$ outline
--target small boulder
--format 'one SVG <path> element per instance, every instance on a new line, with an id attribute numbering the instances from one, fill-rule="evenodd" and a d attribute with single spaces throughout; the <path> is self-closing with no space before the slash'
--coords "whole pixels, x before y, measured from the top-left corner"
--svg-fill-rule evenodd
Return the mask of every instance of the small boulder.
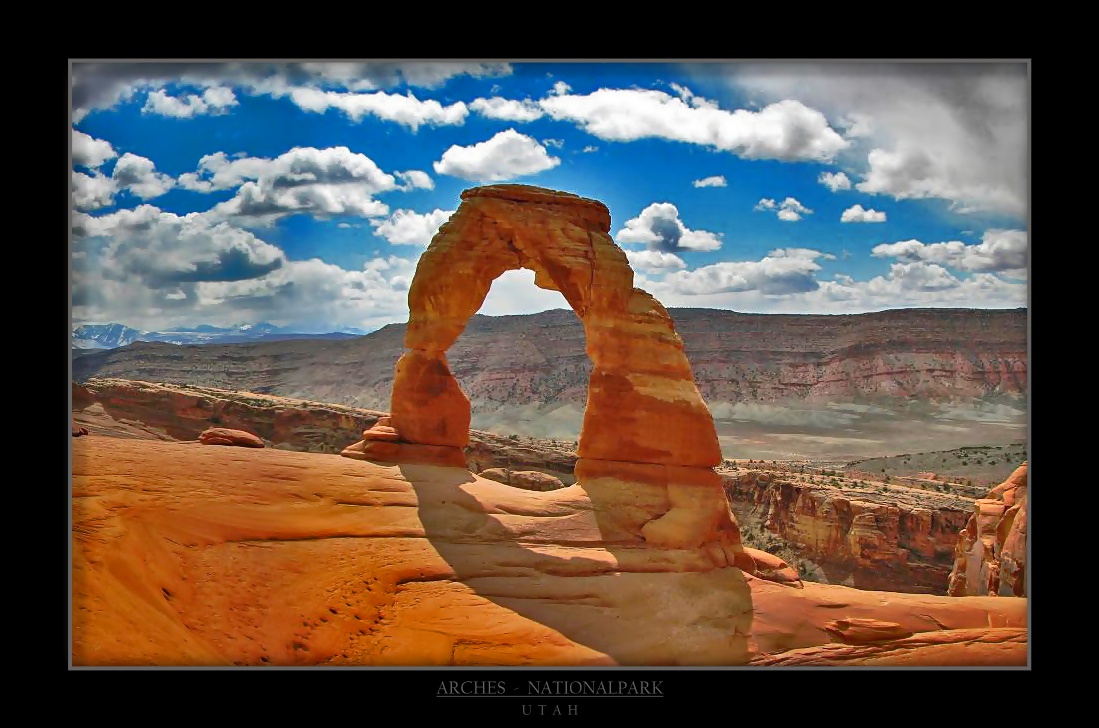
<path id="1" fill-rule="evenodd" d="M 215 445 L 225 445 L 258 448 L 265 447 L 263 441 L 255 435 L 246 431 L 224 428 L 209 428 L 199 435 L 199 441 L 204 444 Z"/>
<path id="2" fill-rule="evenodd" d="M 738 567 L 759 578 L 782 584 L 803 588 L 803 584 L 797 570 L 778 556 L 762 550 L 745 546 L 743 548 L 746 555 L 750 558 L 752 563 L 748 569 L 738 563 Z"/>
<path id="3" fill-rule="evenodd" d="M 85 436 L 89 434 L 88 430 L 84 427 L 78 425 L 74 422 L 72 425 L 72 437 L 76 437 Z"/>
<path id="4" fill-rule="evenodd" d="M 538 471 L 514 471 L 504 468 L 490 468 L 481 471 L 478 476 L 515 487 L 542 492 L 560 489 L 565 487 L 560 479 L 552 475 Z"/>
<path id="5" fill-rule="evenodd" d="M 560 489 L 565 487 L 560 479 L 552 475 L 538 471 L 511 471 L 509 484 L 516 487 L 534 491 L 548 491 Z"/>

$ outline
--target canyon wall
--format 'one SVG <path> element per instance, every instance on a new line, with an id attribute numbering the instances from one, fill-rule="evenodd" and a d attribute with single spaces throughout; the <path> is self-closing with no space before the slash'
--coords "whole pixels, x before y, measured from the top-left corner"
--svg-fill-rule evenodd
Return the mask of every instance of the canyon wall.
<path id="1" fill-rule="evenodd" d="M 840 486 L 799 482 L 775 472 L 748 469 L 722 475 L 732 508 L 745 533 L 761 528 L 786 542 L 796 553 L 820 567 L 828 582 L 866 589 L 945 595 L 959 531 L 969 518 L 973 500 L 960 496 L 871 483 L 861 487 L 848 482 Z"/>

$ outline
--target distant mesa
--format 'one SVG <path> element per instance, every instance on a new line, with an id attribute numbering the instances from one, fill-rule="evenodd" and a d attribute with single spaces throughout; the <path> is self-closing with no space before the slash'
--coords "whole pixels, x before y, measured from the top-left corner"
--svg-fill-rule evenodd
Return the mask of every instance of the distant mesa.
<path id="1" fill-rule="evenodd" d="M 200 434 L 199 442 L 209 445 L 223 445 L 256 448 L 262 448 L 266 446 L 259 437 L 246 431 L 224 428 L 209 428 Z"/>
<path id="2" fill-rule="evenodd" d="M 663 514 L 649 514 L 638 526 L 647 544 L 669 547 L 708 545 L 716 566 L 727 566 L 742 550 L 739 531 L 714 468 L 722 458 L 712 415 L 699 392 L 681 340 L 665 308 L 648 293 L 634 286 L 634 275 L 624 252 L 610 239 L 610 213 L 604 204 L 568 193 L 522 185 L 493 185 L 465 190 L 458 210 L 443 224 L 420 259 L 408 295 L 410 314 L 404 337 L 405 352 L 395 366 L 389 421 L 365 432 L 362 440 L 340 453 L 352 459 L 463 466 L 471 419 L 470 401 L 451 372 L 445 355 L 485 300 L 493 281 L 508 270 L 533 270 L 537 287 L 560 292 L 584 325 L 587 354 L 592 362 L 575 474 L 585 490 L 602 483 L 625 483 L 657 489 L 666 500 Z"/>

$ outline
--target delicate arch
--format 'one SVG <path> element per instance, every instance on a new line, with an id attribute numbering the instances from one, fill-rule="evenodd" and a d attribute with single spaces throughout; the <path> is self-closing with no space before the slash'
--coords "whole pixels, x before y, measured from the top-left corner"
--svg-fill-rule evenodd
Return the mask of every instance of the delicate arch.
<path id="1" fill-rule="evenodd" d="M 494 280 L 506 271 L 522 268 L 533 270 L 538 287 L 560 291 L 584 324 L 589 359 L 593 362 L 578 454 L 583 459 L 712 469 L 722 460 L 713 419 L 698 390 L 681 341 L 665 308 L 646 292 L 633 286 L 633 272 L 624 253 L 609 236 L 610 214 L 603 203 L 567 193 L 521 185 L 494 185 L 464 190 L 460 208 L 442 225 L 418 263 L 408 296 L 410 315 L 405 338 L 406 351 L 396 365 L 389 420 L 364 433 L 364 440 L 346 449 L 343 455 L 379 460 L 464 465 L 462 450 L 469 442 L 470 403 L 449 369 L 445 354 L 483 303 Z"/>

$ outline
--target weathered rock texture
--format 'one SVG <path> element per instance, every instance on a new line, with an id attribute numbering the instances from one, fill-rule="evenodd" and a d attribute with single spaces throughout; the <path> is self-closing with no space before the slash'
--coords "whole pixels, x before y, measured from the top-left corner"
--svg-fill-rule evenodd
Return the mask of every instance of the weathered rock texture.
<path id="1" fill-rule="evenodd" d="M 494 280 L 508 270 L 532 269 L 538 287 L 560 292 L 584 325 L 587 352 L 592 362 L 576 474 L 585 486 L 602 481 L 609 483 L 641 482 L 667 493 L 668 513 L 643 526 L 644 539 L 664 545 L 694 547 L 716 540 L 713 552 L 718 566 L 726 566 L 725 548 L 734 554 L 739 548 L 739 535 L 714 468 L 722 459 L 712 417 L 697 388 L 680 339 L 665 308 L 649 294 L 633 286 L 633 272 L 624 253 L 609 236 L 610 214 L 602 203 L 566 193 L 519 185 L 496 185 L 465 190 L 458 210 L 443 224 L 420 259 L 408 296 L 410 315 L 404 339 L 407 350 L 395 365 L 390 426 L 365 432 L 362 440 L 341 452 L 347 457 L 388 462 L 444 463 L 449 448 L 456 463 L 469 441 L 470 403 L 449 368 L 446 354 L 484 301 Z"/>
<path id="2" fill-rule="evenodd" d="M 818 564 L 831 583 L 842 583 L 864 589 L 943 594 L 953 560 L 957 534 L 969 516 L 972 500 L 958 495 L 878 483 L 857 486 L 847 481 L 838 485 L 804 482 L 775 471 L 745 469 L 721 473 L 733 510 L 742 528 L 760 528 L 781 538 L 800 555 Z"/>
<path id="3" fill-rule="evenodd" d="M 1023 462 L 1008 479 L 991 490 L 986 497 L 975 502 L 973 512 L 960 534 L 954 551 L 955 561 L 949 577 L 948 592 L 951 596 L 982 595 L 1025 596 L 1026 541 L 1027 523 L 1027 463 Z"/>
<path id="4" fill-rule="evenodd" d="M 924 665 L 1026 664 L 1026 599 L 895 594 L 808 583 L 800 589 L 754 577 L 741 569 L 713 569 L 702 553 L 641 543 L 631 511 L 658 511 L 667 495 L 635 484 L 531 493 L 449 468 L 355 462 L 325 454 L 203 446 L 195 442 L 167 442 L 101 437 L 72 440 L 72 663 L 77 666 L 324 665 L 488 666 L 837 664 L 866 660 Z M 859 619 L 895 624 L 883 642 L 847 644 Z"/>
<path id="5" fill-rule="evenodd" d="M 258 448 L 266 447 L 264 442 L 254 434 L 241 430 L 222 428 L 209 428 L 199 435 L 198 441 L 204 444 Z"/>

